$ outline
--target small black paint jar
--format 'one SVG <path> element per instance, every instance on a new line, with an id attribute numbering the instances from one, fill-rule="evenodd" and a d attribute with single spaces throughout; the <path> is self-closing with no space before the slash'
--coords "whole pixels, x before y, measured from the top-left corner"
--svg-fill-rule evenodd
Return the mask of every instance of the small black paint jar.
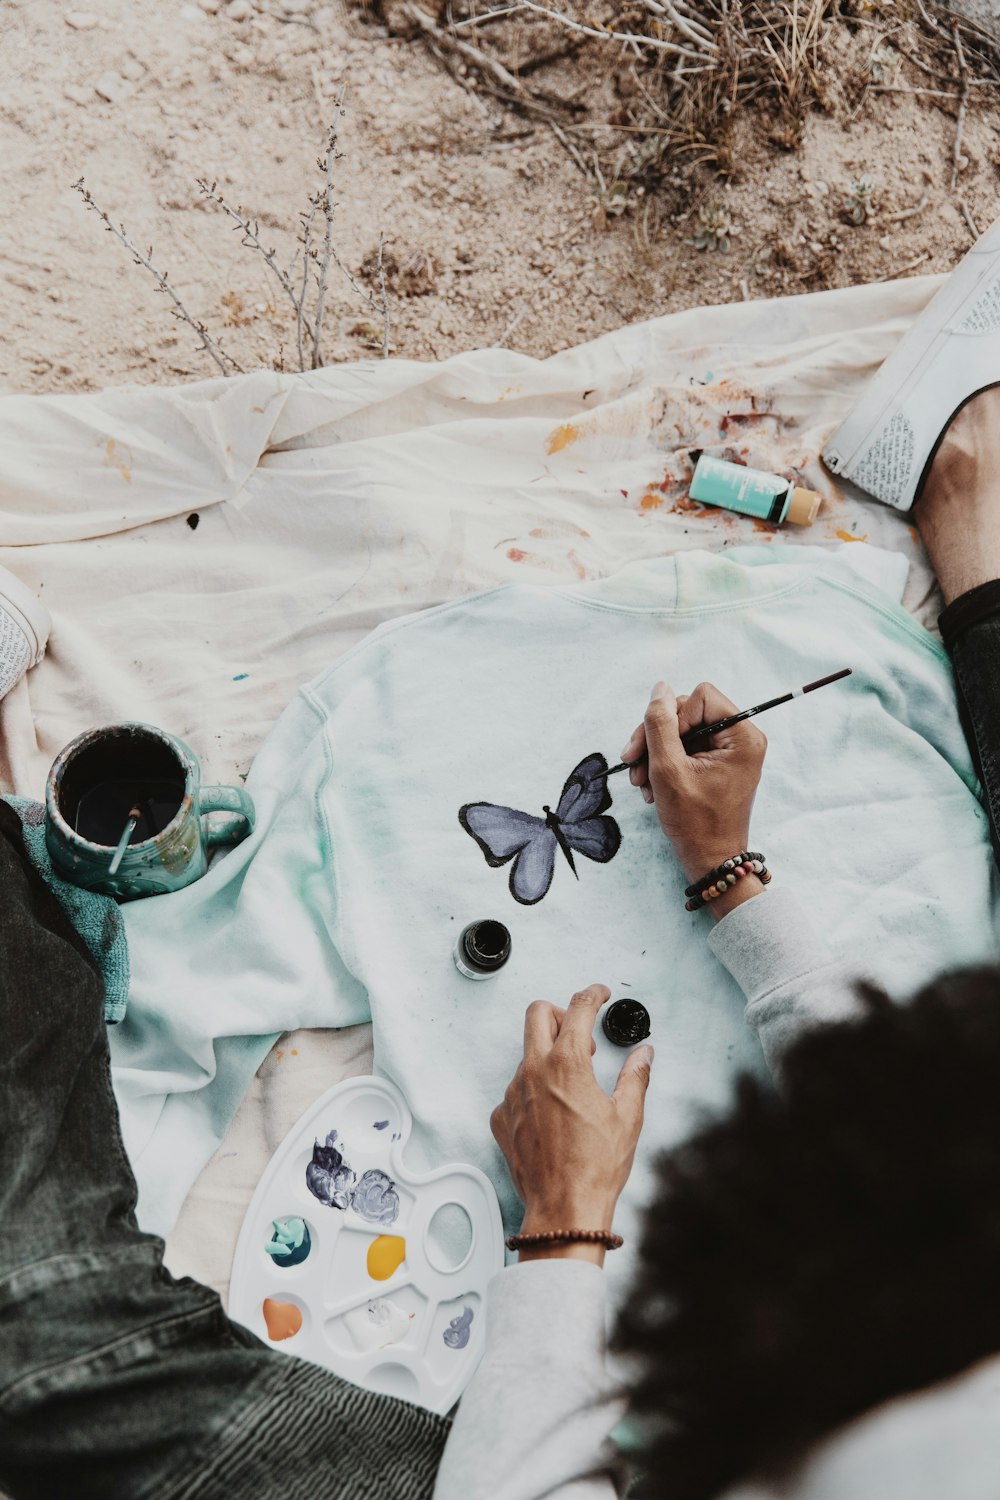
<path id="1" fill-rule="evenodd" d="M 630 998 L 625 998 L 612 1003 L 602 1018 L 603 1029 L 608 1039 L 617 1046 L 630 1047 L 647 1039 L 652 1031 L 649 1014 L 645 1007 L 638 1001 Z"/>
<path id="2" fill-rule="evenodd" d="M 454 960 L 460 973 L 471 980 L 484 980 L 493 976 L 508 960 L 511 950 L 511 934 L 504 924 L 494 919 L 484 919 L 472 923 L 465 927 L 458 940 L 454 953 Z"/>

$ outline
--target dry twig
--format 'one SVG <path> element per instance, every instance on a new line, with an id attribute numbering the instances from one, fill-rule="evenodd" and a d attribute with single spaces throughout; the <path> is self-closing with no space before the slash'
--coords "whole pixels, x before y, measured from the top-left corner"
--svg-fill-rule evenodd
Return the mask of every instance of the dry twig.
<path id="1" fill-rule="evenodd" d="M 972 236 L 973 243 L 979 238 L 979 232 L 969 206 L 964 198 L 960 198 L 959 203 L 964 218 Z"/>
<path id="2" fill-rule="evenodd" d="M 297 325 L 304 329 L 315 346 L 315 336 L 311 322 L 305 314 L 303 304 L 304 288 L 302 295 L 297 294 L 291 278 L 292 270 L 285 272 L 277 263 L 275 250 L 266 248 L 259 237 L 259 221 L 243 214 L 241 206 L 232 207 L 217 190 L 215 181 L 210 185 L 202 179 L 195 179 L 202 194 L 220 206 L 242 232 L 241 244 L 258 252 L 289 299 L 296 314 Z M 301 362 L 302 356 L 300 347 L 300 369 L 305 367 Z"/>
<path id="3" fill-rule="evenodd" d="M 906 273 L 915 269 L 924 263 L 930 258 L 931 251 L 926 251 L 905 265 L 883 276 L 874 278 L 872 284 L 887 282 L 898 278 Z"/>
<path id="4" fill-rule="evenodd" d="M 953 150 L 952 173 L 951 184 L 953 191 L 956 186 L 960 169 L 964 161 L 961 149 L 964 124 L 968 101 L 968 93 L 967 70 L 958 26 L 953 18 L 952 23 L 952 38 L 954 45 L 961 83 L 961 95 L 959 101 Z"/>
<path id="5" fill-rule="evenodd" d="M 228 375 L 233 371 L 243 373 L 242 368 L 235 359 L 224 350 L 218 340 L 210 335 L 204 323 L 191 315 L 168 280 L 168 274 L 159 270 L 152 262 L 152 248 L 145 254 L 135 245 L 122 224 L 115 226 L 106 212 L 95 202 L 82 177 L 71 185 L 82 197 L 86 207 L 96 213 L 110 233 L 128 250 L 136 264 L 147 269 L 156 281 L 160 291 L 167 294 L 175 306 L 171 309 L 174 316 L 188 324 L 198 336 L 202 348 L 212 359 L 223 375 Z"/>
<path id="6" fill-rule="evenodd" d="M 544 16 L 568 29 L 607 41 L 612 40 L 632 45 L 636 49 L 644 47 L 677 56 L 700 60 L 707 49 L 704 40 L 696 39 L 699 51 L 641 33 L 622 32 L 590 26 L 538 4 L 533 0 L 520 0 L 519 8 Z"/>
<path id="7" fill-rule="evenodd" d="M 302 247 L 303 261 L 302 278 L 296 303 L 297 308 L 296 331 L 297 352 L 300 372 L 306 369 L 303 345 L 303 334 L 306 330 L 305 306 L 312 256 L 310 236 L 317 209 L 316 201 L 310 201 L 310 207 L 301 217 L 301 229 L 300 240 Z M 315 331 L 310 327 L 308 331 L 313 343 L 314 354 L 316 347 Z"/>
<path id="8" fill-rule="evenodd" d="M 917 204 L 905 210 L 886 216 L 888 222 L 902 222 L 921 213 L 928 203 L 933 178 L 926 170 L 923 175 L 925 183 L 924 190 Z"/>
<path id="9" fill-rule="evenodd" d="M 390 338 L 390 319 L 389 306 L 386 288 L 383 258 L 384 247 L 385 243 L 384 234 L 380 231 L 378 244 L 376 270 L 379 283 L 382 308 L 383 326 L 383 333 L 382 354 L 385 359 L 389 358 Z"/>
<path id="10" fill-rule="evenodd" d="M 333 198 L 334 166 L 337 159 L 336 145 L 341 101 L 336 98 L 334 120 L 330 127 L 325 155 L 317 163 L 323 175 L 323 185 L 315 201 L 317 209 L 323 214 L 324 226 L 323 251 L 318 263 L 314 348 L 314 367 L 321 367 L 323 362 L 321 342 L 324 307 L 330 262 L 333 256 L 332 229 L 335 205 Z"/>

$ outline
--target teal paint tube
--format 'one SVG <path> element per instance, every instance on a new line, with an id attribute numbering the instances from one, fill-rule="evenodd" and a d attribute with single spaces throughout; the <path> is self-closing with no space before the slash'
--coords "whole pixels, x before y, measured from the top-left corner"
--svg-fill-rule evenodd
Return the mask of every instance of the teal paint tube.
<path id="1" fill-rule="evenodd" d="M 797 486 L 792 480 L 702 454 L 698 459 L 689 491 L 692 500 L 714 505 L 776 523 L 787 521 L 800 525 L 813 525 L 823 497 L 819 493 Z"/>

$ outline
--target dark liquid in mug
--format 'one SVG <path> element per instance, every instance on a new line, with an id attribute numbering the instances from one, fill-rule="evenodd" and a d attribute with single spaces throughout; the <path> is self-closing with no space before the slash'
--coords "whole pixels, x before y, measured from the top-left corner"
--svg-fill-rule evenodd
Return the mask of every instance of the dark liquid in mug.
<path id="1" fill-rule="evenodd" d="M 113 728 L 103 732 L 75 754 L 65 768 L 59 793 L 59 809 L 71 828 L 88 841 L 113 849 L 118 844 L 134 805 L 141 815 L 129 842 L 133 845 L 160 834 L 177 814 L 184 796 L 185 782 L 182 765 L 167 744 L 145 731 Z"/>
<path id="2" fill-rule="evenodd" d="M 129 819 L 132 808 L 137 807 L 141 815 L 129 840 L 133 844 L 152 838 L 166 828 L 178 811 L 183 795 L 183 783 L 151 779 L 114 779 L 99 784 L 82 793 L 77 807 L 75 829 L 81 837 L 101 845 L 116 846 Z"/>

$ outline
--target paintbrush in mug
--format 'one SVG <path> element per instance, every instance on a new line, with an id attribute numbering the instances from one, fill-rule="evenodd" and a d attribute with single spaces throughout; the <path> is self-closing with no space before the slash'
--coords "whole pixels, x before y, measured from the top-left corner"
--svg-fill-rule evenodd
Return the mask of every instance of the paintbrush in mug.
<path id="1" fill-rule="evenodd" d="M 784 703 L 842 679 L 852 673 L 852 669 L 844 668 L 833 674 L 710 724 L 698 726 L 682 735 L 681 742 L 687 750 L 693 743 Z M 623 762 L 610 769 L 606 774 L 610 776 L 639 764 L 648 757 L 644 755 L 634 762 L 629 763 Z"/>
<path id="2" fill-rule="evenodd" d="M 123 858 L 126 849 L 142 815 L 140 808 L 136 805 L 130 809 L 129 816 L 108 867 L 108 875 L 116 874 Z"/>

